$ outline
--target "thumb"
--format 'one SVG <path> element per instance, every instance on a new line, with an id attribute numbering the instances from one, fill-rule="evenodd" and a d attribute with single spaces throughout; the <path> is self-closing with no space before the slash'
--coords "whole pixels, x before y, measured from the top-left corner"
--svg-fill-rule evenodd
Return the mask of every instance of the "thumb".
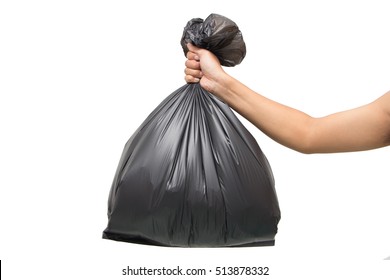
<path id="1" fill-rule="evenodd" d="M 198 56 L 198 57 L 194 59 L 199 60 L 199 57 L 202 49 L 197 47 L 190 43 L 189 44 L 188 42 L 187 47 L 190 52 L 192 52 Z"/>
<path id="2" fill-rule="evenodd" d="M 195 53 L 196 53 L 200 50 L 202 49 L 197 47 L 191 43 L 187 43 L 187 48 L 191 51 Z"/>

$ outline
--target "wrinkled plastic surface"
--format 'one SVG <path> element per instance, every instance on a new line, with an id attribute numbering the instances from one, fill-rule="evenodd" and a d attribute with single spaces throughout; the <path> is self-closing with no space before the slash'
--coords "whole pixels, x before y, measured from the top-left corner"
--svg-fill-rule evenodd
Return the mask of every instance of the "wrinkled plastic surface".
<path id="1" fill-rule="evenodd" d="M 266 158 L 255 140 L 227 105 L 203 89 L 197 84 L 186 84 L 171 94 L 154 110 L 126 143 L 111 188 L 108 205 L 108 225 L 103 234 L 103 238 L 130 242 L 169 246 L 202 247 L 273 245 L 280 216 L 272 171 Z"/>
<path id="2" fill-rule="evenodd" d="M 186 44 L 191 43 L 201 48 L 207 49 L 213 52 L 217 57 L 222 65 L 227 66 L 234 66 L 239 64 L 244 58 L 246 54 L 246 46 L 241 32 L 236 24 L 232 20 L 217 14 L 212 14 L 203 21 L 201 18 L 196 18 L 189 21 L 184 29 L 181 41 L 181 45 L 186 56 L 188 49 Z"/>

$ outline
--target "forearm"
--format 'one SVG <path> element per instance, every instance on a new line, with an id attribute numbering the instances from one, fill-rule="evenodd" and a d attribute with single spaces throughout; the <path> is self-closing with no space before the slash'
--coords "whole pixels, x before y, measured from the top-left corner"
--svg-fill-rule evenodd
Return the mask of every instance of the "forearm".
<path id="1" fill-rule="evenodd" d="M 252 123 L 264 133 L 279 143 L 292 149 L 305 153 L 309 151 L 310 141 L 309 137 L 311 128 L 315 119 L 302 112 L 271 100 L 255 92 L 233 78 L 226 75 L 217 84 L 214 89 L 214 93 L 223 99 L 227 104 L 241 115 Z"/>
<path id="2" fill-rule="evenodd" d="M 390 92 L 373 102 L 361 107 L 319 118 L 314 118 L 302 112 L 271 100 L 253 91 L 238 81 L 225 74 L 217 83 L 214 89 L 214 93 L 223 99 L 226 103 L 267 135 L 282 145 L 303 153 L 328 153 L 357 151 L 373 149 L 390 145 L 390 114 L 389 110 L 390 98 Z"/>

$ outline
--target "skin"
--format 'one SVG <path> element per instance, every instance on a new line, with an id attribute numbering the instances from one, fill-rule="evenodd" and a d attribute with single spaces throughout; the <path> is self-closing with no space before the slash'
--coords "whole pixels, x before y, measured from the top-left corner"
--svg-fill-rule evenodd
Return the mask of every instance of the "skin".
<path id="1" fill-rule="evenodd" d="M 330 153 L 360 151 L 380 148 L 390 145 L 390 91 L 372 102 L 360 107 L 318 118 L 312 117 L 305 113 L 274 101 L 252 90 L 226 73 L 221 66 L 217 58 L 209 51 L 188 44 L 189 51 L 187 57 L 185 73 L 185 79 L 187 83 L 199 83 L 203 88 L 220 98 L 236 111 L 251 122 L 264 133 L 279 143 L 285 146 L 302 153 Z"/>

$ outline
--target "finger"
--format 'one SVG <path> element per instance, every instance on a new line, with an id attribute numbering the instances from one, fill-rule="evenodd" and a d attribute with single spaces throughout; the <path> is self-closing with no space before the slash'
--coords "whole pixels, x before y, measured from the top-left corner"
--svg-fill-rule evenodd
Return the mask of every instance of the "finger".
<path id="1" fill-rule="evenodd" d="M 195 70 L 199 70 L 201 69 L 200 64 L 198 61 L 192 60 L 187 60 L 185 63 L 186 68 L 194 69 Z"/>
<path id="2" fill-rule="evenodd" d="M 198 78 L 198 79 L 202 78 L 203 74 L 200 70 L 196 70 L 188 68 L 185 68 L 185 71 L 184 71 L 186 75 L 193 76 L 194 78 Z"/>
<path id="3" fill-rule="evenodd" d="M 185 81 L 188 83 L 197 83 L 201 80 L 198 78 L 196 78 L 190 75 L 185 75 Z"/>
<path id="4" fill-rule="evenodd" d="M 198 55 L 196 53 L 189 51 L 186 56 L 189 60 L 194 60 L 198 61 L 200 60 Z"/>

